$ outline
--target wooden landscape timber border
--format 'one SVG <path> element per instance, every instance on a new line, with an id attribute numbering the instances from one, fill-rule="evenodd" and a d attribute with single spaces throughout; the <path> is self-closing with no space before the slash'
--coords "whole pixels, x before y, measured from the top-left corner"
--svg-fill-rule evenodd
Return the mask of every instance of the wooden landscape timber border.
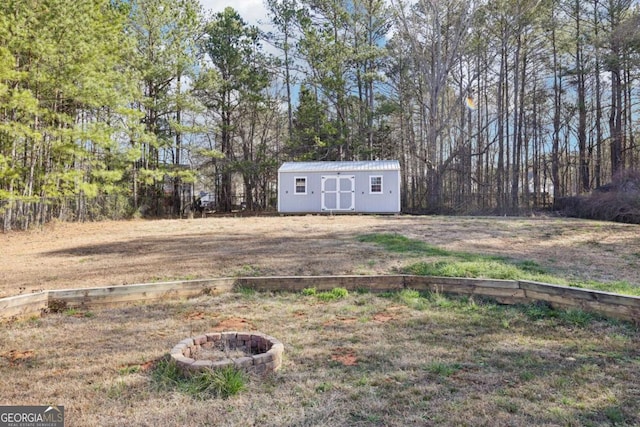
<path id="1" fill-rule="evenodd" d="M 37 316 L 48 311 L 59 311 L 69 308 L 84 308 L 150 301 L 192 297 L 207 294 L 213 295 L 231 291 L 235 283 L 235 278 L 222 278 L 220 279 L 208 279 L 124 285 L 118 286 L 53 290 L 15 296 L 0 299 L 0 321 L 14 319 Z"/>
<path id="2" fill-rule="evenodd" d="M 640 297 L 623 295 L 599 291 L 527 281 L 399 275 L 368 276 L 364 275 L 345 275 L 341 276 L 292 276 L 246 277 L 207 279 L 89 288 L 42 291 L 0 299 L 0 321 L 36 316 L 46 312 L 71 308 L 87 308 L 137 302 L 195 297 L 201 295 L 213 295 L 229 292 L 236 288 L 247 288 L 259 291 L 289 291 L 298 292 L 308 288 L 324 291 L 339 287 L 345 288 L 350 291 L 364 290 L 372 292 L 398 291 L 408 289 L 465 295 L 475 295 L 492 298 L 503 304 L 513 304 L 543 301 L 557 308 L 575 308 L 629 321 L 640 324 Z"/>

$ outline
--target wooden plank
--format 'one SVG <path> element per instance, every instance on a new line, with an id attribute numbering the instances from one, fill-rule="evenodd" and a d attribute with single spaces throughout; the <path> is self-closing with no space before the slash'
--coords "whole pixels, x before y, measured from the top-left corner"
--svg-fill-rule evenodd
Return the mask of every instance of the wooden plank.
<path id="1" fill-rule="evenodd" d="M 523 290 L 513 287 L 513 283 L 505 283 L 502 281 L 496 282 L 497 287 L 490 287 L 491 281 L 484 280 L 480 281 L 471 279 L 445 280 L 439 280 L 443 278 L 413 276 L 407 279 L 405 284 L 409 289 L 420 290 L 427 290 L 433 292 L 451 293 L 469 295 L 479 295 L 493 297 L 515 298 L 522 299 L 526 298 Z"/>
<path id="2" fill-rule="evenodd" d="M 100 306 L 106 306 L 144 301 L 149 302 L 149 301 L 175 299 L 183 297 L 185 298 L 202 294 L 197 292 L 181 293 L 170 291 L 165 292 L 146 293 L 131 293 L 123 295 L 116 294 L 106 295 L 86 295 L 81 294 L 75 295 L 67 295 L 62 299 L 54 299 L 50 300 L 50 304 L 58 304 L 63 303 L 67 307 L 82 307 L 86 308 Z"/>
<path id="3" fill-rule="evenodd" d="M 640 317 L 638 312 L 634 312 L 633 308 L 628 306 L 622 305 L 612 305 L 607 303 L 603 303 L 596 301 L 586 301 L 581 304 L 581 309 L 588 311 L 594 311 L 608 316 L 620 318 L 628 320 L 640 321 Z"/>
<path id="4" fill-rule="evenodd" d="M 209 294 L 213 295 L 230 291 L 235 283 L 235 279 L 231 278 L 223 279 L 210 279 L 186 281 L 165 282 L 149 284 L 140 284 L 95 288 L 56 290 L 49 292 L 49 301 L 60 301 L 70 306 L 83 306 L 88 307 L 96 305 L 105 305 L 139 301 L 145 301 L 172 298 L 188 297 Z"/>
<path id="5" fill-rule="evenodd" d="M 516 298 L 521 300 L 525 300 L 526 296 L 523 290 L 519 289 L 488 288 L 484 287 L 476 287 L 473 293 L 475 295 L 480 295 L 493 297 L 497 297 Z"/>
<path id="6" fill-rule="evenodd" d="M 516 289 L 520 288 L 518 281 L 512 280 L 485 279 L 479 278 L 458 278 L 448 277 L 426 276 L 405 276 L 405 283 L 410 287 L 409 283 L 426 284 L 434 284 L 446 286 L 454 286 L 458 285 L 467 286 L 478 287 L 495 288 Z"/>
<path id="7" fill-rule="evenodd" d="M 640 309 L 640 297 L 623 295 L 595 290 L 556 285 L 527 281 L 520 281 L 520 287 L 526 291 L 534 291 L 551 295 L 563 296 L 568 298 L 593 301 L 598 301 L 606 304 L 623 305 Z"/>
<path id="8" fill-rule="evenodd" d="M 528 299 L 523 297 L 513 297 L 515 298 L 507 297 L 493 296 L 492 298 L 496 300 L 498 303 L 506 305 L 527 304 L 532 302 Z"/>
<path id="9" fill-rule="evenodd" d="M 573 308 L 588 311 L 593 311 L 613 317 L 636 321 L 640 321 L 640 311 L 631 306 L 625 305 L 610 304 L 610 303 L 577 298 L 572 298 L 571 294 L 565 295 L 558 295 L 530 290 L 526 290 L 527 297 L 536 300 L 549 302 L 554 307 L 568 309 Z"/>
<path id="10" fill-rule="evenodd" d="M 572 298 L 568 298 L 561 295 L 553 294 L 531 290 L 524 290 L 527 297 L 533 300 L 539 301 L 543 301 L 551 303 L 560 304 L 567 307 L 579 307 L 578 300 Z"/>
<path id="11" fill-rule="evenodd" d="M 231 278 L 224 278 L 222 279 L 206 279 L 182 281 L 163 282 L 143 284 L 136 284 L 116 286 L 69 289 L 53 290 L 49 292 L 59 298 L 63 298 L 66 296 L 74 296 L 82 293 L 87 295 L 132 294 L 140 294 L 146 292 L 163 292 L 178 289 L 198 289 L 202 290 L 208 288 L 213 292 L 228 291 L 233 285 L 235 280 Z"/>
<path id="12" fill-rule="evenodd" d="M 9 320 L 15 318 L 22 318 L 41 314 L 47 307 L 48 296 L 46 292 L 38 292 L 36 293 L 20 295 L 0 299 L 0 320 Z"/>
<path id="13" fill-rule="evenodd" d="M 596 302 L 583 301 L 579 306 L 571 305 L 555 302 L 550 303 L 553 308 L 560 309 L 578 309 L 602 315 L 608 317 L 631 321 L 638 323 L 640 320 L 640 316 L 638 313 L 634 313 L 629 307 L 623 306 L 612 306 L 610 305 L 598 306 Z"/>
<path id="14" fill-rule="evenodd" d="M 404 279 L 403 275 L 381 276 L 343 275 L 345 276 L 285 276 L 263 277 L 241 277 L 236 279 L 237 286 L 250 288 L 260 291 L 286 291 L 299 292 L 307 288 L 315 288 L 321 291 L 327 291 L 337 287 L 341 287 L 351 291 L 355 291 L 359 289 L 365 289 L 372 292 L 398 290 L 404 289 Z"/>
<path id="15" fill-rule="evenodd" d="M 458 284 L 446 284 L 437 282 L 427 281 L 413 280 L 409 285 L 408 283 L 406 288 L 419 291 L 428 291 L 435 292 L 450 293 L 469 294 L 473 293 L 475 289 L 472 285 Z"/>

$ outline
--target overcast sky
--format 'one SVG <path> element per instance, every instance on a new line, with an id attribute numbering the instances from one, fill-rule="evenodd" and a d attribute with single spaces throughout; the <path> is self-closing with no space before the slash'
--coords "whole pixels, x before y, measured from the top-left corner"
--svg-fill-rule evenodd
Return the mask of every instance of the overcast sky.
<path id="1" fill-rule="evenodd" d="M 224 8 L 229 6 L 234 8 L 247 23 L 251 25 L 258 25 L 259 21 L 267 21 L 267 15 L 263 0 L 199 0 L 205 11 L 211 11 L 215 13 L 224 10 Z"/>

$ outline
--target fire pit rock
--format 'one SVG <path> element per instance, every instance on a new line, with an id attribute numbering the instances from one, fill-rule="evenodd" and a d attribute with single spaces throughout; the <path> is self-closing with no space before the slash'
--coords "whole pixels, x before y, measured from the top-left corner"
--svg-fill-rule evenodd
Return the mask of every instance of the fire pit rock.
<path id="1" fill-rule="evenodd" d="M 284 346 L 279 340 L 259 332 L 213 332 L 181 340 L 170 352 L 171 357 L 182 371 L 187 374 L 212 369 L 221 369 L 232 365 L 249 373 L 264 374 L 278 370 L 282 363 L 282 358 L 284 351 Z"/>

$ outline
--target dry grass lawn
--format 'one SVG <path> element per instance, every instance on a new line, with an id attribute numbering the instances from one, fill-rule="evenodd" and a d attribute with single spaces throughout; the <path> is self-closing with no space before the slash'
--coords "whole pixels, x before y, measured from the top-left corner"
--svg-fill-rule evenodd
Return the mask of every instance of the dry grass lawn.
<path id="1" fill-rule="evenodd" d="M 437 294 L 424 299 L 408 292 L 385 297 L 371 294 L 351 294 L 347 298 L 325 302 L 300 294 L 256 294 L 241 292 L 221 296 L 82 312 L 73 310 L 23 322 L 0 325 L 3 351 L 0 358 L 2 404 L 64 404 L 68 426 L 361 426 L 559 426 L 640 425 L 640 391 L 638 377 L 640 366 L 639 331 L 631 325 L 587 318 L 577 312 L 550 317 L 540 316 L 539 307 L 503 307 L 479 301 L 451 299 Z M 153 364 L 181 339 L 208 331 L 238 329 L 268 332 L 286 344 L 282 370 L 264 379 L 251 377 L 246 390 L 225 400 L 216 397 L 199 399 L 175 390 L 158 389 L 153 379 Z"/>
<path id="2" fill-rule="evenodd" d="M 41 231 L 0 235 L 2 258 L 0 266 L 0 297 L 39 290 L 101 286 L 196 278 L 224 277 L 242 275 L 385 274 L 406 264 L 406 255 L 390 253 L 379 247 L 358 242 L 354 237 L 367 233 L 398 233 L 444 249 L 494 255 L 503 255 L 518 259 L 534 261 L 562 276 L 603 281 L 625 280 L 640 286 L 640 226 L 558 218 L 494 218 L 395 216 L 290 216 L 286 217 L 218 218 L 203 219 L 85 223 L 81 224 L 56 223 Z"/>
<path id="3" fill-rule="evenodd" d="M 84 311 L 72 310 L 0 325 L 0 405 L 43 404 L 65 405 L 67 426 L 175 426 L 179 425 L 266 426 L 531 426 L 629 426 L 640 425 L 640 333 L 636 325 L 597 318 L 579 311 L 557 312 L 542 306 L 504 307 L 486 301 L 410 292 L 388 295 L 350 293 L 347 297 L 327 302 L 306 294 L 263 294 L 240 290 L 231 294 Z M 392 273 L 418 256 L 389 252 L 376 244 L 360 243 L 356 237 L 366 233 L 397 233 L 449 250 L 498 255 L 536 262 L 561 277 L 603 281 L 623 280 L 639 286 L 640 235 L 638 226 L 549 218 L 514 218 L 384 217 L 368 216 L 308 217 L 216 218 L 175 221 L 142 221 L 83 224 L 56 224 L 44 230 L 1 235 L 0 295 L 5 296 L 42 289 L 84 287 L 176 279 L 239 275 L 352 274 Z M 185 337 L 218 330 L 258 330 L 280 339 L 286 347 L 282 369 L 270 377 L 248 379 L 247 390 L 229 398 L 196 398 L 177 390 L 160 388 L 153 377 L 155 363 Z"/>

